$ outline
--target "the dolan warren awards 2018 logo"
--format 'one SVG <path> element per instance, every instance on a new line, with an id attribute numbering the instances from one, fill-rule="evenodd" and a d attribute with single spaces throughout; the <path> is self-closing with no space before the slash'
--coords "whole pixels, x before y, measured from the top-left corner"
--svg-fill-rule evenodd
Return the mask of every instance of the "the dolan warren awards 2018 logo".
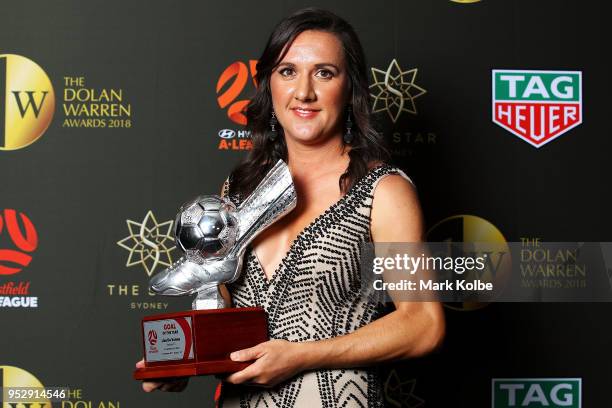
<path id="1" fill-rule="evenodd" d="M 499 125 L 537 148 L 542 146 L 582 123 L 582 77 L 579 71 L 492 70 L 492 86 L 493 122 Z"/>
<path id="2" fill-rule="evenodd" d="M 55 106 L 55 96 L 51 81 L 41 67 L 34 62 L 22 56 L 9 54 L 0 54 L 0 150 L 14 150 L 23 148 L 33 143 L 41 137 L 49 126 L 53 117 Z"/>
<path id="3" fill-rule="evenodd" d="M 516 407 L 537 408 L 543 407 L 554 408 L 581 408 L 581 388 L 582 382 L 580 378 L 514 378 L 510 379 L 494 378 L 492 381 L 492 408 L 512 408 Z"/>
<path id="4" fill-rule="evenodd" d="M 0 390 L 4 389 L 4 390 L 9 396 L 7 389 L 15 388 L 16 389 L 38 389 L 42 391 L 44 385 L 33 375 L 27 371 L 17 367 L 12 366 L 0 365 Z M 38 402 L 34 403 L 30 402 L 19 402 L 3 403 L 0 400 L 0 407 L 5 408 L 20 408 L 24 407 L 31 408 L 51 408 L 52 406 L 50 399 L 37 399 Z"/>
<path id="5" fill-rule="evenodd" d="M 4 391 L 4 396 L 8 397 L 8 401 L 17 400 L 20 402 L 10 402 L 0 399 L 0 408 L 51 408 L 55 407 L 68 408 L 121 408 L 121 401 L 101 400 L 94 400 L 84 399 L 86 396 L 84 390 L 80 388 L 61 386 L 46 386 L 31 373 L 19 367 L 4 365 L 0 365 L 0 392 Z M 18 398 L 14 394 L 19 391 L 22 396 Z"/>
<path id="6" fill-rule="evenodd" d="M 504 236 L 494 224 L 478 216 L 463 214 L 449 217 L 435 224 L 426 232 L 428 242 L 445 242 L 449 244 L 460 243 L 466 244 L 466 255 L 474 256 L 486 256 L 485 267 L 482 271 L 472 271 L 474 278 L 487 282 L 494 282 L 499 286 L 503 287 L 510 275 L 511 267 L 510 249 Z M 443 304 L 449 308 L 462 311 L 473 311 L 484 307 L 489 303 L 479 302 L 448 302 Z M 485 244 L 490 244 L 497 248 L 496 253 L 489 252 L 491 247 Z M 481 243 L 486 245 L 478 245 Z"/>

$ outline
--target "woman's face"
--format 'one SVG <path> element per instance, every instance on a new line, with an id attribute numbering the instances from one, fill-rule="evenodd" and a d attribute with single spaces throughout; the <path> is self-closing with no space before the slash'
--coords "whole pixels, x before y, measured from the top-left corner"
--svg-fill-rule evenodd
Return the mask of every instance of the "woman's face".
<path id="1" fill-rule="evenodd" d="M 274 110 L 287 139 L 292 139 L 307 144 L 315 144 L 334 136 L 340 136 L 342 131 L 342 123 L 347 102 L 348 80 L 341 41 L 333 34 L 325 32 L 308 30 L 303 32 L 297 36 L 283 59 L 271 74 L 270 85 Z"/>

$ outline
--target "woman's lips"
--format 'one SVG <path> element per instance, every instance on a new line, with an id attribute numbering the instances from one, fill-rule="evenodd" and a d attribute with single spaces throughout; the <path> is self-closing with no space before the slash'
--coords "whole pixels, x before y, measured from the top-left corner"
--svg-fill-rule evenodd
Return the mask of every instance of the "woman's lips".
<path id="1" fill-rule="evenodd" d="M 318 114 L 319 110 L 308 109 L 296 108 L 291 108 L 292 112 L 299 117 L 304 118 L 312 118 Z"/>

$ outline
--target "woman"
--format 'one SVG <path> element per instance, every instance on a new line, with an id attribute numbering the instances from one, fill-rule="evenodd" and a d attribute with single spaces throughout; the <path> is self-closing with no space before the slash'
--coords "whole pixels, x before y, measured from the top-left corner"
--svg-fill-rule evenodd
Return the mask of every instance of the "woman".
<path id="1" fill-rule="evenodd" d="M 255 361 L 246 368 L 225 378 L 220 400 L 221 406 L 279 406 L 382 406 L 381 383 L 375 368 L 377 363 L 425 355 L 440 344 L 444 331 L 443 311 L 438 303 L 396 302 L 394 311 L 384 316 L 381 307 L 361 295 L 359 284 L 360 244 L 364 242 L 417 242 L 422 240 L 422 217 L 416 193 L 408 177 L 400 170 L 385 164 L 385 153 L 370 123 L 367 74 L 362 48 L 352 27 L 333 13 L 317 9 L 304 9 L 281 21 L 272 34 L 257 67 L 258 89 L 247 110 L 248 122 L 253 134 L 253 149 L 245 161 L 230 176 L 223 190 L 236 204 L 250 193 L 270 167 L 280 158 L 287 162 L 295 183 L 298 199 L 296 208 L 256 238 L 245 258 L 245 268 L 240 279 L 227 287 L 236 307 L 263 306 L 268 314 L 270 341 L 231 354 L 234 361 Z M 144 389 L 182 390 L 185 383 L 144 383 Z"/>

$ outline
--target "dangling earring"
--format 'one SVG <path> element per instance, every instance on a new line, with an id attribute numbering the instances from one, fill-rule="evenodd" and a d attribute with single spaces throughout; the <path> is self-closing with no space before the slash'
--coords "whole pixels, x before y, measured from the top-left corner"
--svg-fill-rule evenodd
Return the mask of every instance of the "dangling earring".
<path id="1" fill-rule="evenodd" d="M 273 142 L 277 139 L 278 133 L 276 127 L 278 125 L 278 121 L 276 118 L 275 112 L 273 111 L 272 110 L 271 118 L 269 123 L 270 125 L 270 129 L 268 133 L 268 139 L 272 142 Z"/>
<path id="2" fill-rule="evenodd" d="M 348 144 L 352 143 L 354 136 L 351 131 L 352 131 L 352 122 L 351 118 L 352 112 L 352 107 L 349 105 L 347 108 L 347 116 L 346 125 L 345 123 L 346 130 L 343 136 L 343 139 L 344 143 Z"/>

